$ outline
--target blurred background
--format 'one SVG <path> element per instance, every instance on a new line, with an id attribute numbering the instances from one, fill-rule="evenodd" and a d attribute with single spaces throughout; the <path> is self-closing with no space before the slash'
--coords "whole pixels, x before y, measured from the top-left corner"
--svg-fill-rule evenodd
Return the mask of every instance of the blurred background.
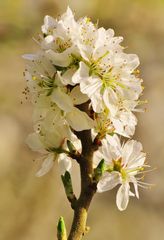
<path id="1" fill-rule="evenodd" d="M 164 78 L 164 65 L 164 0 L 78 0 L 65 1 L 45 0 L 0 0 L 0 118 L 0 240 L 51 240 L 56 239 L 56 226 L 59 216 L 63 215 L 69 229 L 72 217 L 72 212 L 65 196 L 58 168 L 54 167 L 49 174 L 41 178 L 36 178 L 35 173 L 39 167 L 39 162 L 36 155 L 25 145 L 24 141 L 28 133 L 32 132 L 32 107 L 22 94 L 25 84 L 23 77 L 24 63 L 21 57 L 22 54 L 35 52 L 38 48 L 32 39 L 40 32 L 40 27 L 43 22 L 43 17 L 47 14 L 55 17 L 66 10 L 68 4 L 75 11 L 77 18 L 84 15 L 90 16 L 95 23 L 99 18 L 99 26 L 114 28 L 116 35 L 124 36 L 124 46 L 128 47 L 127 52 L 138 54 L 142 63 L 140 68 L 145 84 L 144 99 L 148 99 L 147 110 L 145 114 L 138 114 L 139 121 L 135 138 L 141 141 L 147 154 L 147 160 L 155 170 L 145 176 L 145 181 L 156 185 L 150 190 L 140 190 L 140 200 L 131 199 L 128 209 L 124 212 L 118 212 L 115 203 L 115 191 L 97 195 L 94 199 L 91 207 L 88 222 L 91 227 L 91 232 L 83 239 L 106 240 L 136 240 L 140 239 L 155 240 L 164 240 L 164 234 Z M 78 169 L 75 165 L 76 170 L 74 174 L 75 188 L 78 192 L 79 185 Z"/>

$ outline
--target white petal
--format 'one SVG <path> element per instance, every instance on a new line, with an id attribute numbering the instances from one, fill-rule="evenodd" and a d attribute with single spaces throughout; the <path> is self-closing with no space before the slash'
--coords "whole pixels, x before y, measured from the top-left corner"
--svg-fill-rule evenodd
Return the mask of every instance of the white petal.
<path id="1" fill-rule="evenodd" d="M 91 99 L 93 110 L 98 113 L 102 111 L 103 110 L 102 97 L 100 92 L 101 90 L 102 84 L 101 80 L 97 77 L 87 77 L 89 78 L 85 78 L 81 81 L 80 86 L 82 93 L 87 94 L 90 99 Z"/>
<path id="2" fill-rule="evenodd" d="M 101 147 L 99 150 L 94 153 L 93 160 L 93 167 L 96 168 L 102 159 L 106 160 L 106 159 L 101 150 Z"/>
<path id="3" fill-rule="evenodd" d="M 77 30 L 76 27 L 77 25 L 75 19 L 74 20 L 74 15 L 71 9 L 68 7 L 66 12 L 61 16 L 61 21 L 62 21 L 64 26 L 66 27 L 64 28 L 70 28 L 70 30 L 73 36 L 74 33 L 75 35 Z M 75 30 L 75 34 L 74 32 Z"/>
<path id="4" fill-rule="evenodd" d="M 138 56 L 135 54 L 128 54 L 128 66 L 130 71 L 133 72 L 138 66 L 140 64 Z"/>
<path id="5" fill-rule="evenodd" d="M 62 121 L 61 123 L 57 123 L 54 127 L 54 129 L 50 128 L 48 132 L 48 126 L 45 132 L 44 133 L 45 139 L 45 143 L 44 143 L 47 148 L 57 148 L 61 147 L 61 145 L 65 142 L 63 141 L 67 138 L 70 139 L 71 135 L 71 131 L 69 127 L 65 124 Z"/>
<path id="6" fill-rule="evenodd" d="M 100 194 L 100 192 L 104 192 L 112 189 L 120 183 L 120 178 L 119 173 L 113 172 L 111 173 L 105 173 L 101 180 L 99 182 L 97 186 L 97 190 Z"/>
<path id="7" fill-rule="evenodd" d="M 22 58 L 26 59 L 27 60 L 32 61 L 38 59 L 38 58 L 36 54 L 25 54 L 21 56 L 23 57 Z"/>
<path id="8" fill-rule="evenodd" d="M 48 109 L 46 116 L 43 120 L 42 118 L 42 122 L 41 126 L 45 126 L 43 127 L 48 131 L 54 131 L 56 125 L 57 127 L 59 124 L 59 128 L 61 126 L 63 122 L 63 118 L 61 114 L 61 110 L 57 107 L 55 108 L 54 106 L 53 110 L 50 110 Z"/>
<path id="9" fill-rule="evenodd" d="M 112 122 L 115 129 L 115 133 L 117 133 L 126 137 L 129 137 L 129 135 L 127 135 L 124 131 L 123 125 L 121 121 L 120 120 L 116 118 L 112 118 Z"/>
<path id="10" fill-rule="evenodd" d="M 47 158 L 46 158 L 42 164 L 41 168 L 36 174 L 37 177 L 40 177 L 44 175 L 49 172 L 52 167 L 54 163 L 55 157 L 57 157 L 53 154 L 49 154 Z"/>
<path id="11" fill-rule="evenodd" d="M 103 95 L 103 99 L 105 104 L 109 110 L 111 115 L 114 116 L 115 116 L 118 110 L 118 102 L 119 100 L 116 94 L 112 89 L 108 88 L 107 90 L 106 88 Z"/>
<path id="12" fill-rule="evenodd" d="M 111 165 L 112 163 L 113 155 L 112 157 L 113 153 L 112 155 L 113 149 L 111 149 L 111 145 L 108 143 L 110 142 L 105 139 L 104 139 L 100 142 L 102 142 L 102 147 L 98 149 L 101 151 L 102 151 L 102 153 L 104 157 L 103 157 L 106 163 L 106 164 Z M 107 135 L 106 137 L 108 137 Z"/>
<path id="13" fill-rule="evenodd" d="M 69 69 L 63 74 L 60 74 L 62 73 L 58 71 L 57 73 L 57 77 L 59 78 L 61 82 L 64 86 L 67 85 L 75 85 L 74 81 L 73 83 L 72 81 L 72 77 L 74 74 L 76 70 L 76 67 L 73 67 Z"/>
<path id="14" fill-rule="evenodd" d="M 114 30 L 113 29 L 110 29 L 106 30 L 106 31 L 108 38 L 112 38 L 114 35 Z"/>
<path id="15" fill-rule="evenodd" d="M 95 92 L 100 92 L 102 84 L 101 80 L 99 78 L 95 77 L 88 77 L 87 79 L 87 77 L 82 80 L 84 81 L 81 81 L 80 86 L 82 92 L 86 94 L 91 98 L 97 93 Z"/>
<path id="16" fill-rule="evenodd" d="M 83 103 L 84 103 L 89 100 L 88 96 L 87 95 L 82 93 L 80 90 L 80 86 L 75 86 L 77 87 L 74 87 L 70 94 L 70 96 L 72 99 L 74 105 L 79 105 Z"/>
<path id="17" fill-rule="evenodd" d="M 65 67 L 69 66 L 70 62 L 71 64 L 72 58 L 70 54 L 72 53 L 72 49 L 70 48 L 66 49 L 64 52 L 60 53 L 55 52 L 52 50 L 47 50 L 46 52 L 46 56 L 47 56 L 49 60 L 51 60 L 54 65 L 58 66 Z"/>
<path id="18" fill-rule="evenodd" d="M 131 140 L 127 141 L 123 147 L 122 152 L 122 158 L 125 165 L 127 165 L 128 161 L 129 163 L 129 158 L 133 151 L 134 140 Z"/>
<path id="19" fill-rule="evenodd" d="M 116 149 L 118 149 L 120 152 L 121 148 L 121 145 L 120 140 L 118 136 L 119 135 L 114 134 L 113 136 L 107 135 L 106 138 L 109 144 L 110 147 L 110 145 Z"/>
<path id="20" fill-rule="evenodd" d="M 68 5 L 66 13 L 62 16 L 65 17 L 67 16 L 69 18 L 73 18 L 74 16 L 72 11 Z"/>
<path id="21" fill-rule="evenodd" d="M 134 168 L 136 168 L 142 166 L 144 164 L 146 156 L 145 153 L 142 152 L 142 144 L 139 142 L 132 140 L 128 142 L 127 142 L 124 147 L 125 151 L 124 149 L 124 159 L 126 159 L 126 163 L 127 163 L 129 169 Z"/>
<path id="22" fill-rule="evenodd" d="M 76 131 L 81 131 L 93 128 L 94 124 L 94 122 L 85 112 L 81 111 L 78 109 L 74 107 L 73 111 L 70 112 L 66 114 L 66 119 L 69 125 Z"/>
<path id="23" fill-rule="evenodd" d="M 82 79 L 88 77 L 89 77 L 89 69 L 87 65 L 85 63 L 81 62 L 79 63 L 79 67 L 78 69 L 75 73 L 72 78 L 73 83 L 79 83 L 84 80 Z"/>
<path id="24" fill-rule="evenodd" d="M 129 196 L 134 197 L 135 197 L 135 194 L 133 192 L 129 191 Z"/>
<path id="25" fill-rule="evenodd" d="M 34 123 L 35 123 L 41 120 L 42 119 L 44 119 L 46 117 L 47 113 L 49 110 L 48 108 L 42 107 L 42 108 L 37 106 L 36 108 L 35 106 L 32 117 Z"/>
<path id="26" fill-rule="evenodd" d="M 98 50 L 98 48 L 102 47 L 104 44 L 104 40 L 106 37 L 106 30 L 102 27 L 98 29 L 97 32 L 97 40 L 96 38 L 94 53 Z"/>
<path id="27" fill-rule="evenodd" d="M 72 166 L 72 162 L 70 157 L 69 157 L 65 154 L 60 154 L 58 160 L 59 165 L 61 173 L 61 175 L 65 174 L 66 171 L 70 171 Z"/>
<path id="28" fill-rule="evenodd" d="M 40 141 L 39 134 L 35 133 L 31 133 L 33 134 L 29 134 L 26 140 L 27 145 L 34 151 L 43 152 L 44 148 L 42 142 Z"/>
<path id="29" fill-rule="evenodd" d="M 115 129 L 115 132 L 121 135 L 126 137 L 130 137 L 134 134 L 135 130 L 135 127 L 137 123 L 137 119 L 133 113 L 129 111 L 120 111 L 115 117 L 111 117 L 112 122 Z"/>
<path id="30" fill-rule="evenodd" d="M 81 140 L 77 138 L 77 137 L 71 130 L 71 136 L 69 140 L 72 142 L 76 150 L 80 153 L 82 152 L 82 147 Z"/>
<path id="31" fill-rule="evenodd" d="M 129 192 L 130 188 L 129 183 L 123 183 L 118 190 L 116 197 L 116 203 L 119 210 L 122 211 L 126 209 L 129 201 Z"/>
<path id="32" fill-rule="evenodd" d="M 55 88 L 53 91 L 53 94 L 52 92 L 51 97 L 52 101 L 56 103 L 58 107 L 66 112 L 68 112 L 72 111 L 73 107 L 73 103 L 71 97 L 65 93 L 59 88 Z"/>
<path id="33" fill-rule="evenodd" d="M 57 23 L 55 19 L 50 16 L 46 15 L 44 19 L 44 24 L 41 29 L 42 29 L 42 32 L 46 34 L 47 34 L 51 31 L 52 31 L 55 26 Z"/>

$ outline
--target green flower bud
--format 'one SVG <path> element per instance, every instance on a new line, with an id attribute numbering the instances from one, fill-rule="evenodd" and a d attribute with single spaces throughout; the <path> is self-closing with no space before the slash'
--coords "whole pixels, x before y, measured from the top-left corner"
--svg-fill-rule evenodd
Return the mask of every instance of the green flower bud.
<path id="1" fill-rule="evenodd" d="M 60 217 L 57 227 L 57 234 L 58 240 L 67 240 L 67 236 L 65 224 L 64 219 L 63 217 Z"/>

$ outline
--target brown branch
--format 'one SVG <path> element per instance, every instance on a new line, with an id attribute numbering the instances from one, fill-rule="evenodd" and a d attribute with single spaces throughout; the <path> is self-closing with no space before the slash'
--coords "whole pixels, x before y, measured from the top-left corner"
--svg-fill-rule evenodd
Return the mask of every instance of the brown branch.
<path id="1" fill-rule="evenodd" d="M 74 217 L 70 233 L 68 239 L 69 240 L 80 240 L 84 234 L 85 233 L 86 225 L 88 210 L 89 207 L 93 197 L 96 191 L 96 184 L 93 180 L 93 174 L 94 176 L 92 160 L 94 151 L 98 148 L 93 144 L 91 136 L 91 130 L 83 130 L 85 131 L 77 132 L 75 133 L 80 140 L 81 140 L 82 146 L 82 155 L 78 158 L 78 162 L 80 166 L 81 180 L 81 193 L 79 198 L 76 202 L 76 204 L 74 207 Z M 84 111 L 88 113 L 88 103 L 86 104 L 82 104 L 79 108 Z"/>

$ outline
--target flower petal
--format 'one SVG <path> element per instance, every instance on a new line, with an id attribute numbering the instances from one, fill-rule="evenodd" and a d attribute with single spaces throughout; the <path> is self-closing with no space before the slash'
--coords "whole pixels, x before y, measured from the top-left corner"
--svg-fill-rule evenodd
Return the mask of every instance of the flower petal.
<path id="1" fill-rule="evenodd" d="M 129 169 L 134 168 L 136 168 L 142 166 L 144 164 L 146 156 L 146 154 L 142 152 L 143 146 L 142 148 L 142 144 L 139 142 L 134 140 L 130 140 L 124 145 L 123 152 L 123 159 L 125 163 L 128 167 Z"/>
<path id="2" fill-rule="evenodd" d="M 44 148 L 42 142 L 40 141 L 39 134 L 35 133 L 31 133 L 33 134 L 29 134 L 26 140 L 26 144 L 34 151 L 43 152 Z"/>
<path id="3" fill-rule="evenodd" d="M 118 102 L 119 100 L 116 94 L 112 89 L 108 88 L 107 90 L 106 88 L 103 95 L 103 99 L 105 104 L 109 110 L 111 115 L 114 116 L 115 116 L 118 110 Z"/>
<path id="4" fill-rule="evenodd" d="M 89 100 L 88 96 L 85 94 L 84 94 L 80 91 L 80 87 L 79 86 L 75 86 L 77 87 L 74 87 L 70 94 L 70 96 L 72 99 L 74 105 L 79 105 L 83 103 L 84 103 Z"/>
<path id="5" fill-rule="evenodd" d="M 64 86 L 69 85 L 74 85 L 76 84 L 72 82 L 72 77 L 74 74 L 76 70 L 76 67 L 73 67 L 69 68 L 66 72 L 62 73 L 58 71 L 57 74 L 56 78 L 59 79 L 59 80 Z"/>
<path id="6" fill-rule="evenodd" d="M 93 110 L 98 113 L 102 111 L 103 110 L 102 97 L 100 92 L 101 92 L 102 83 L 100 79 L 97 77 L 87 77 L 89 78 L 85 78 L 81 81 L 80 86 L 82 93 L 87 94 L 90 99 L 91 99 Z"/>
<path id="7" fill-rule="evenodd" d="M 69 157 L 65 154 L 60 154 L 58 160 L 59 165 L 60 169 L 62 175 L 65 174 L 66 171 L 70 171 L 70 170 L 72 166 L 71 158 Z"/>
<path id="8" fill-rule="evenodd" d="M 111 172 L 113 173 L 108 174 L 110 173 L 105 173 L 101 180 L 99 182 L 97 186 L 97 192 L 104 192 L 112 189 L 120 183 L 120 178 L 119 173 L 115 172 Z"/>
<path id="9" fill-rule="evenodd" d="M 85 112 L 81 111 L 78 109 L 74 107 L 73 111 L 67 113 L 66 115 L 66 119 L 69 125 L 76 131 L 81 131 L 93 128 L 94 124 L 94 122 Z"/>
<path id="10" fill-rule="evenodd" d="M 53 91 L 53 94 L 52 92 L 51 97 L 52 101 L 56 103 L 60 109 L 64 110 L 65 112 L 69 112 L 73 110 L 73 103 L 71 97 L 65 93 L 59 88 L 55 88 Z"/>
<path id="11" fill-rule="evenodd" d="M 59 53 L 52 50 L 47 50 L 46 52 L 46 56 L 47 56 L 49 60 L 51 60 L 54 65 L 64 67 L 70 66 L 68 65 L 71 63 L 72 59 L 71 55 L 72 51 L 72 48 L 69 48 L 67 49 L 63 52 Z"/>
<path id="12" fill-rule="evenodd" d="M 49 172 L 52 167 L 54 163 L 55 157 L 57 157 L 53 154 L 55 153 L 51 154 L 49 154 L 47 158 L 46 158 L 42 164 L 41 168 L 40 169 L 36 174 L 37 177 L 40 177 L 44 175 Z"/>
<path id="13" fill-rule="evenodd" d="M 75 73 L 72 78 L 73 83 L 74 83 L 76 84 L 81 82 L 82 80 L 83 82 L 83 78 L 89 77 L 89 69 L 87 65 L 85 63 L 81 62 L 79 63 L 79 67 L 78 69 Z"/>
<path id="14" fill-rule="evenodd" d="M 128 63 L 128 67 L 130 71 L 131 72 L 132 72 L 139 66 L 140 62 L 138 56 L 135 54 L 127 54 Z"/>
<path id="15" fill-rule="evenodd" d="M 119 210 L 122 211 L 126 209 L 129 201 L 129 192 L 130 188 L 129 183 L 125 182 L 127 183 L 123 183 L 118 190 L 116 197 L 116 203 Z"/>
<path id="16" fill-rule="evenodd" d="M 51 32 L 53 30 L 57 23 L 55 19 L 50 16 L 46 15 L 44 19 L 44 25 L 42 25 L 42 29 L 41 27 L 43 33 L 47 34 Z"/>

